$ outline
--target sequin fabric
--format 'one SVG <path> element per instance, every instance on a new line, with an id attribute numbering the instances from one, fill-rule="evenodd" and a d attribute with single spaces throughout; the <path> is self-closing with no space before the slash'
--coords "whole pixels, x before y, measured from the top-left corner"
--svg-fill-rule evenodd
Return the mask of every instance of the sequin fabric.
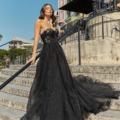
<path id="1" fill-rule="evenodd" d="M 41 37 L 44 43 L 44 45 L 42 49 L 41 56 L 37 64 L 36 69 L 36 74 L 31 87 L 28 100 L 26 114 L 20 119 L 23 120 L 85 120 L 89 115 L 91 113 L 97 114 L 97 113 L 108 110 L 109 107 L 111 102 L 111 99 L 118 99 L 120 91 L 116 91 L 111 84 L 103 83 L 98 80 L 93 80 L 92 78 L 85 76 L 81 75 L 75 76 L 77 77 L 72 77 L 69 66 L 66 59 L 65 54 L 62 48 L 59 44 L 57 40 L 59 32 L 58 29 L 54 30 L 50 28 L 51 29 L 46 29 L 41 35 Z M 103 100 L 101 100 L 97 98 L 101 98 Z"/>

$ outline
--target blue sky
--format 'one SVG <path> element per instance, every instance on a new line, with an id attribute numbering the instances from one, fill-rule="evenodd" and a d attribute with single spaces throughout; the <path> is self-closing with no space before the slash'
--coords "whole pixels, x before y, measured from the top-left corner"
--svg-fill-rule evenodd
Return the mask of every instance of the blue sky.
<path id="1" fill-rule="evenodd" d="M 54 10 L 57 10 L 58 8 L 58 0 L 0 0 L 0 35 L 1 33 L 3 37 L 1 41 L 0 40 L 0 45 L 1 45 L 12 40 L 13 40 L 13 36 L 19 37 L 25 39 L 33 41 L 30 39 L 34 37 L 34 27 L 35 21 L 39 18 L 41 9 L 44 4 L 48 3 L 52 5 Z M 6 46 L 0 48 L 0 49 L 4 49 L 8 50 L 8 45 L 4 45 Z"/>

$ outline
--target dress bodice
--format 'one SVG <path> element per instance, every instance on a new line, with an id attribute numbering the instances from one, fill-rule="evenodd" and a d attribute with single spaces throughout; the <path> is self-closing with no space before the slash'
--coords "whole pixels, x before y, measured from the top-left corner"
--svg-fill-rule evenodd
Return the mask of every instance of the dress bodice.
<path id="1" fill-rule="evenodd" d="M 52 28 L 49 28 L 47 29 L 40 35 L 45 45 L 45 43 L 51 43 L 58 42 L 57 39 L 58 41 L 58 36 L 59 32 L 58 29 L 53 30 Z"/>

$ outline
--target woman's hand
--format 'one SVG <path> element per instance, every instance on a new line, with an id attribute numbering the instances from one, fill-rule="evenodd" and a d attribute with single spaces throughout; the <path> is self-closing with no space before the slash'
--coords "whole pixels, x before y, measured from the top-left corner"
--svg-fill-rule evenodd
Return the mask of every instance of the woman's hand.
<path id="1" fill-rule="evenodd" d="M 30 61 L 32 66 L 36 58 L 35 54 L 34 56 L 32 56 L 26 64 L 28 64 Z"/>
<path id="2" fill-rule="evenodd" d="M 65 33 L 64 30 L 60 30 L 59 33 L 59 34 L 64 33 Z"/>

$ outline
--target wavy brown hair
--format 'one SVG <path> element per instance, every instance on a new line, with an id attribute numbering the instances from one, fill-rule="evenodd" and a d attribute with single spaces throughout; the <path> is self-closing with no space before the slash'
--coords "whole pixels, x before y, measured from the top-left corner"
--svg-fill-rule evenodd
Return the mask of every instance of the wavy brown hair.
<path id="1" fill-rule="evenodd" d="M 47 5 L 50 5 L 52 8 L 53 9 L 52 5 L 50 4 L 44 4 L 41 9 L 40 12 L 39 20 L 40 19 L 44 19 L 45 15 L 45 10 Z M 55 27 L 57 24 L 56 17 L 54 15 L 54 9 L 53 12 L 51 16 L 53 26 Z"/>

